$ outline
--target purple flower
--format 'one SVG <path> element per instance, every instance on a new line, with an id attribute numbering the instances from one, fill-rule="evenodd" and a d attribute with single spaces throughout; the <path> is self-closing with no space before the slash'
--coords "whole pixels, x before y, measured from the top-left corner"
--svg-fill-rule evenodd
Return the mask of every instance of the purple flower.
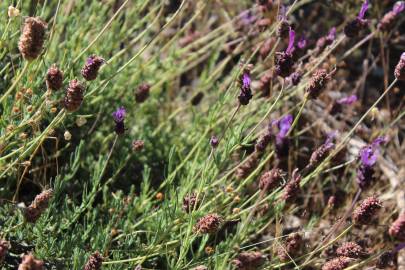
<path id="1" fill-rule="evenodd" d="M 367 0 L 365 0 L 357 17 L 357 18 L 361 20 L 364 19 L 365 14 L 369 7 L 369 1 Z"/>
<path id="2" fill-rule="evenodd" d="M 362 165 L 365 166 L 371 167 L 372 166 L 376 163 L 379 152 L 379 148 L 380 144 L 387 142 L 385 137 L 378 137 L 378 138 L 374 140 L 371 144 L 364 147 L 360 150 L 359 154 Z"/>
<path id="3" fill-rule="evenodd" d="M 327 36 L 326 37 L 327 42 L 328 40 L 328 44 L 334 43 L 333 42 L 336 38 L 336 27 L 332 27 L 334 28 L 331 28 Z"/>
<path id="4" fill-rule="evenodd" d="M 125 131 L 124 121 L 126 114 L 125 108 L 123 107 L 121 107 L 117 109 L 112 115 L 114 119 L 115 125 L 116 123 L 115 130 L 116 134 L 118 134 L 119 135 L 124 133 Z"/>
<path id="5" fill-rule="evenodd" d="M 307 41 L 305 37 L 306 36 L 302 36 L 302 38 L 301 36 L 297 43 L 297 47 L 302 50 L 303 48 L 304 50 L 307 45 Z"/>
<path id="6" fill-rule="evenodd" d="M 285 54 L 291 54 L 293 52 L 294 48 L 295 35 L 295 31 L 290 28 L 289 35 L 289 43 L 287 48 L 285 52 L 287 53 Z"/>
<path id="7" fill-rule="evenodd" d="M 217 147 L 219 143 L 219 139 L 214 135 L 213 135 L 210 140 L 210 144 L 212 148 L 216 148 Z"/>
<path id="8" fill-rule="evenodd" d="M 239 16 L 241 20 L 242 25 L 244 26 L 248 26 L 252 25 L 255 22 L 257 18 L 253 13 L 252 11 L 248 9 L 249 10 L 245 10 L 240 13 Z"/>
<path id="9" fill-rule="evenodd" d="M 293 120 L 293 119 L 292 115 L 289 114 L 277 120 L 273 121 L 271 125 L 272 127 L 277 126 L 279 131 L 278 132 L 276 136 L 276 143 L 282 143 L 283 139 L 286 137 L 289 130 L 292 124 Z"/>
<path id="10" fill-rule="evenodd" d="M 251 65 L 247 65 L 244 69 L 242 73 L 240 75 L 238 81 L 239 81 L 240 91 L 238 98 L 241 105 L 248 105 L 252 97 L 253 97 L 251 88 L 251 84 L 250 71 L 253 67 Z"/>
<path id="11" fill-rule="evenodd" d="M 362 189 L 363 189 L 369 186 L 373 179 L 374 170 L 373 166 L 374 166 L 377 160 L 379 153 L 379 146 L 388 140 L 384 137 L 379 137 L 370 144 L 362 148 L 359 153 L 360 160 L 361 164 L 357 172 L 357 182 Z"/>
<path id="12" fill-rule="evenodd" d="M 335 144 L 334 145 L 333 141 L 337 135 L 339 133 L 336 131 L 337 130 L 333 131 L 327 134 L 327 137 L 324 144 L 327 149 L 331 149 L 333 148 Z"/>
<path id="13" fill-rule="evenodd" d="M 349 96 L 342 98 L 338 100 L 337 101 L 338 104 L 345 105 L 351 105 L 357 101 L 358 99 L 356 95 L 352 95 L 350 96 Z"/>
<path id="14" fill-rule="evenodd" d="M 405 2 L 403 1 L 400 1 L 396 2 L 393 8 L 393 11 L 395 15 L 397 15 L 402 12 L 405 8 Z"/>
<path id="15" fill-rule="evenodd" d="M 251 79 L 249 73 L 245 72 L 242 77 L 242 87 L 245 89 L 250 89 L 251 81 Z"/>
<path id="16" fill-rule="evenodd" d="M 126 111 L 124 107 L 121 107 L 119 108 L 112 114 L 115 122 L 118 123 L 120 123 L 124 121 L 126 115 Z"/>

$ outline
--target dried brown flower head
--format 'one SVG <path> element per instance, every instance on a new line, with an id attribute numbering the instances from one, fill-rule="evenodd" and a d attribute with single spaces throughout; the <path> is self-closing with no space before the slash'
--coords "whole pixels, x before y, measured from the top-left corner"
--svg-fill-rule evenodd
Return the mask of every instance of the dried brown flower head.
<path id="1" fill-rule="evenodd" d="M 360 205 L 354 209 L 352 216 L 352 219 L 355 224 L 364 225 L 370 224 L 377 214 L 382 205 L 381 201 L 379 200 L 375 197 L 369 197 L 362 201 Z"/>
<path id="2" fill-rule="evenodd" d="M 253 270 L 257 269 L 265 262 L 265 258 L 261 252 L 255 251 L 251 251 L 247 252 L 243 252 L 238 255 L 232 262 L 236 269 L 241 270 Z"/>
<path id="3" fill-rule="evenodd" d="M 397 239 L 401 241 L 405 241 L 405 212 L 404 210 L 399 216 L 392 224 L 389 229 L 389 233 L 392 237 Z"/>
<path id="4" fill-rule="evenodd" d="M 217 232 L 223 222 L 223 218 L 217 214 L 213 213 L 205 216 L 199 219 L 197 223 L 194 227 L 194 231 L 197 233 L 204 234 L 213 234 Z"/>
<path id="5" fill-rule="evenodd" d="M 102 255 L 97 251 L 91 255 L 88 260 L 84 267 L 84 270 L 100 270 L 102 265 L 103 259 Z"/>
<path id="6" fill-rule="evenodd" d="M 255 146 L 255 150 L 258 152 L 263 152 L 271 141 L 272 137 L 272 134 L 270 132 L 266 131 L 258 140 Z"/>
<path id="7" fill-rule="evenodd" d="M 135 98 L 136 102 L 141 103 L 142 103 L 149 97 L 150 91 L 150 85 L 147 83 L 141 83 L 143 84 L 139 85 L 135 93 Z"/>
<path id="8" fill-rule="evenodd" d="M 53 194 L 53 190 L 52 189 L 48 189 L 48 190 L 43 191 L 38 195 L 36 196 L 34 200 L 31 204 L 31 206 L 38 209 L 42 211 L 46 210 L 48 207 L 49 201 L 51 198 Z"/>
<path id="9" fill-rule="evenodd" d="M 37 58 L 41 54 L 43 47 L 47 26 L 47 24 L 39 17 L 27 17 L 25 20 L 21 36 L 19 42 L 18 47 L 20 52 L 26 60 L 31 61 Z"/>
<path id="10" fill-rule="evenodd" d="M 327 83 L 330 79 L 330 76 L 325 69 L 318 69 L 312 76 L 307 89 L 308 96 L 312 99 L 316 99 L 322 92 L 324 90 Z"/>
<path id="11" fill-rule="evenodd" d="M 284 193 L 282 197 L 285 201 L 290 202 L 294 201 L 301 190 L 300 186 L 301 176 L 298 171 L 298 169 L 295 169 L 292 174 L 292 176 L 288 183 L 287 184 L 284 189 Z"/>
<path id="12" fill-rule="evenodd" d="M 367 256 L 367 252 L 365 252 L 363 248 L 358 244 L 354 242 L 345 242 L 339 247 L 338 248 L 336 252 L 338 256 L 340 256 L 352 258 L 362 258 L 366 256 Z"/>
<path id="13" fill-rule="evenodd" d="M 105 62 L 105 60 L 103 58 L 96 55 L 91 55 L 86 61 L 85 65 L 84 66 L 81 71 L 82 76 L 88 81 L 91 81 L 96 79 L 98 75 L 98 72 L 100 68 Z"/>
<path id="14" fill-rule="evenodd" d="M 30 253 L 28 254 L 27 254 L 22 257 L 22 261 L 18 268 L 18 270 L 43 270 L 44 268 L 44 262 L 40 260 L 35 259 L 34 256 Z"/>
<path id="15" fill-rule="evenodd" d="M 296 256 L 299 251 L 302 245 L 302 238 L 300 234 L 298 233 L 293 233 L 287 237 L 283 246 L 279 247 L 277 251 L 278 255 L 279 258 L 283 261 L 289 260 L 290 256 Z"/>
<path id="16" fill-rule="evenodd" d="M 283 179 L 282 177 L 283 175 L 283 171 L 277 168 L 275 168 L 271 170 L 266 172 L 262 175 L 260 179 L 259 186 L 260 190 L 272 191 L 274 189 L 280 185 Z"/>
<path id="17" fill-rule="evenodd" d="M 347 267 L 348 267 L 350 263 L 352 260 L 351 258 L 340 256 L 342 257 L 338 257 L 326 262 L 322 267 L 322 270 L 342 270 Z"/>
<path id="18" fill-rule="evenodd" d="M 132 143 L 132 149 L 137 152 L 141 151 L 142 149 L 143 151 L 144 145 L 144 141 L 142 140 L 134 140 Z"/>
<path id="19" fill-rule="evenodd" d="M 183 210 L 187 213 L 189 213 L 198 207 L 197 194 L 195 193 L 190 193 L 192 194 L 187 194 L 183 199 Z M 201 198 L 201 193 L 199 197 Z"/>
<path id="20" fill-rule="evenodd" d="M 58 90 L 62 87 L 63 81 L 63 73 L 54 63 L 48 70 L 46 76 L 46 84 L 48 89 L 53 90 Z"/>
<path id="21" fill-rule="evenodd" d="M 66 92 L 66 94 L 64 100 L 64 105 L 67 111 L 72 112 L 77 111 L 80 107 L 83 101 L 84 96 L 85 86 L 81 82 L 76 79 L 70 81 L 69 86 Z"/>
<path id="22" fill-rule="evenodd" d="M 51 198 L 53 194 L 53 189 L 49 189 L 42 192 L 38 195 L 37 195 L 32 203 L 27 207 L 23 210 L 24 217 L 26 221 L 31 223 L 35 223 L 37 220 L 48 207 L 49 201 Z"/>

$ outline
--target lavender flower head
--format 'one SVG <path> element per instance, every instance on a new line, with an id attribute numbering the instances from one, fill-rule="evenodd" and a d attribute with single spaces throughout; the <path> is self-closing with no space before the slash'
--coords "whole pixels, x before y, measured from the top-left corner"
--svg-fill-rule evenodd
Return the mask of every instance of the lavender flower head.
<path id="1" fill-rule="evenodd" d="M 293 119 L 292 115 L 288 114 L 280 119 L 277 124 L 279 129 L 279 132 L 277 136 L 278 138 L 283 139 L 287 134 L 292 124 Z"/>
<path id="2" fill-rule="evenodd" d="M 344 31 L 345 35 L 350 38 L 353 38 L 358 36 L 360 31 L 366 27 L 367 25 L 367 20 L 364 19 L 366 11 L 368 10 L 369 6 L 369 1 L 365 0 L 358 15 L 355 19 L 351 21 L 345 26 Z"/>
<path id="3" fill-rule="evenodd" d="M 325 142 L 314 151 L 311 155 L 307 168 L 313 168 L 317 165 L 324 160 L 329 153 L 335 146 L 334 142 L 333 141 L 335 137 L 336 137 L 338 133 L 337 131 L 333 131 L 333 132 L 328 133 Z"/>
<path id="4" fill-rule="evenodd" d="M 239 95 L 238 98 L 241 105 L 248 105 L 249 102 L 252 97 L 253 97 L 251 87 L 250 68 L 250 67 L 246 68 L 245 68 L 242 74 L 239 79 L 241 90 Z"/>
<path id="5" fill-rule="evenodd" d="M 293 71 L 294 61 L 293 56 L 292 54 L 294 50 L 295 32 L 295 31 L 290 28 L 289 31 L 289 43 L 287 48 L 284 52 L 280 52 L 276 53 L 275 64 L 275 68 L 276 74 L 284 78 L 288 77 L 292 72 Z"/>
<path id="6" fill-rule="evenodd" d="M 251 79 L 249 74 L 246 72 L 245 72 L 242 77 L 242 86 L 245 90 L 246 89 L 250 88 L 251 83 Z"/>
<path id="7" fill-rule="evenodd" d="M 343 105 L 351 105 L 357 101 L 358 99 L 356 95 L 352 95 L 350 96 L 349 96 L 342 98 L 338 100 L 337 101 L 338 104 Z"/>
<path id="8" fill-rule="evenodd" d="M 358 19 L 363 20 L 365 16 L 365 14 L 369 7 L 369 1 L 367 0 L 365 0 L 357 17 Z"/>
<path id="9" fill-rule="evenodd" d="M 392 10 L 386 13 L 381 20 L 378 26 L 378 28 L 382 30 L 383 31 L 387 31 L 391 29 L 393 24 L 395 23 L 396 19 L 401 12 L 405 10 L 405 1 L 399 1 L 395 3 Z"/>
<path id="10" fill-rule="evenodd" d="M 271 124 L 271 128 L 277 127 L 278 128 L 278 132 L 275 137 L 276 152 L 280 155 L 285 155 L 288 151 L 288 144 L 287 135 L 291 127 L 293 120 L 293 116 L 289 114 L 277 120 L 274 120 Z"/>
<path id="11" fill-rule="evenodd" d="M 124 133 L 125 131 L 124 120 L 126 115 L 126 111 L 124 107 L 120 107 L 112 114 L 114 121 L 116 125 L 115 128 L 115 132 L 119 135 Z"/>
<path id="12" fill-rule="evenodd" d="M 289 43 L 287 48 L 286 51 L 287 54 L 291 54 L 293 52 L 294 48 L 295 35 L 295 31 L 294 30 L 290 28 L 289 33 Z"/>
<path id="13" fill-rule="evenodd" d="M 379 137 L 374 140 L 371 144 L 364 147 L 360 150 L 359 155 L 360 160 L 361 164 L 357 172 L 357 182 L 360 188 L 363 189 L 369 186 L 373 179 L 374 170 L 373 166 L 374 166 L 377 160 L 379 153 L 379 146 L 388 140 L 384 137 Z"/>
<path id="14" fill-rule="evenodd" d="M 330 45 L 336 38 L 336 27 L 332 27 L 329 32 L 327 36 L 326 35 L 326 39 Z"/>
<path id="15" fill-rule="evenodd" d="M 212 148 L 216 148 L 217 147 L 219 143 L 219 139 L 214 135 L 213 135 L 210 140 L 210 144 Z"/>

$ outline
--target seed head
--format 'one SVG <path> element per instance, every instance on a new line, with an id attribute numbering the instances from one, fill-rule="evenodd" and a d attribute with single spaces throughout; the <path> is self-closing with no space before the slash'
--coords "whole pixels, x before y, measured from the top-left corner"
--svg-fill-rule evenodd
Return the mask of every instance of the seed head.
<path id="1" fill-rule="evenodd" d="M 99 252 L 97 251 L 91 255 L 88 260 L 84 267 L 84 270 L 100 270 L 102 265 L 103 259 L 103 258 Z"/>
<path id="2" fill-rule="evenodd" d="M 259 186 L 260 190 L 271 191 L 280 185 L 283 179 L 283 171 L 277 168 L 275 168 L 271 170 L 266 172 L 262 175 L 260 179 Z"/>
<path id="3" fill-rule="evenodd" d="M 18 268 L 18 270 L 43 270 L 44 268 L 44 262 L 40 260 L 35 259 L 34 256 L 30 253 L 28 254 L 27 254 L 22 257 L 22 261 Z"/>
<path id="4" fill-rule="evenodd" d="M 403 53 L 402 53 L 401 57 L 395 69 L 395 70 L 394 74 L 397 79 L 398 80 L 405 81 L 405 52 Z"/>
<path id="5" fill-rule="evenodd" d="M 236 269 L 241 270 L 252 270 L 257 269 L 265 262 L 265 258 L 261 252 L 257 251 L 252 251 L 248 252 L 243 252 L 238 255 L 232 262 Z"/>
<path id="6" fill-rule="evenodd" d="M 106 61 L 102 58 L 96 55 L 90 55 L 92 56 L 88 57 L 84 66 L 81 71 L 81 73 L 85 80 L 90 81 L 94 80 L 97 78 L 98 72 L 100 68 L 105 62 Z"/>
<path id="7" fill-rule="evenodd" d="M 341 256 L 333 259 L 327 262 L 322 266 L 322 270 L 342 270 L 349 266 L 349 265 L 352 260 L 351 258 Z"/>
<path id="8" fill-rule="evenodd" d="M 135 93 L 135 99 L 137 103 L 142 103 L 149 97 L 150 91 L 150 85 L 147 83 L 141 83 L 143 84 L 139 85 Z"/>
<path id="9" fill-rule="evenodd" d="M 361 225 L 365 225 L 370 224 L 377 214 L 382 205 L 381 201 L 379 200 L 375 197 L 369 197 L 362 201 L 360 205 L 354 210 L 352 215 L 352 219 L 355 224 Z"/>
<path id="10" fill-rule="evenodd" d="M 394 238 L 401 241 L 405 241 L 405 212 L 402 212 L 396 220 L 394 221 L 389 229 L 389 234 Z"/>
<path id="11" fill-rule="evenodd" d="M 64 100 L 64 105 L 67 111 L 72 112 L 77 111 L 80 107 L 83 101 L 83 97 L 85 89 L 85 87 L 81 82 L 76 79 L 70 81 L 69 86 L 66 92 L 66 94 Z"/>
<path id="12" fill-rule="evenodd" d="M 345 242 L 339 247 L 338 248 L 336 252 L 338 256 L 342 256 L 352 258 L 362 258 L 366 256 L 367 256 L 367 254 L 363 249 L 361 246 L 354 242 Z"/>
<path id="13" fill-rule="evenodd" d="M 219 229 L 223 221 L 223 218 L 217 214 L 213 213 L 214 214 L 209 214 L 199 219 L 197 223 L 194 227 L 194 231 L 197 233 L 202 234 L 212 234 L 216 233 Z"/>
<path id="14" fill-rule="evenodd" d="M 53 90 L 58 90 L 62 87 L 63 81 L 63 73 L 54 63 L 48 70 L 46 77 L 46 84 L 48 89 Z"/>
<path id="15" fill-rule="evenodd" d="M 316 99 L 322 92 L 325 88 L 327 83 L 330 79 L 330 76 L 325 69 L 318 69 L 312 76 L 308 87 L 306 91 L 311 99 Z"/>
<path id="16" fill-rule="evenodd" d="M 21 37 L 19 41 L 18 47 L 20 52 L 26 60 L 31 61 L 37 58 L 41 54 L 43 47 L 47 25 L 40 17 L 29 17 L 25 19 Z"/>

